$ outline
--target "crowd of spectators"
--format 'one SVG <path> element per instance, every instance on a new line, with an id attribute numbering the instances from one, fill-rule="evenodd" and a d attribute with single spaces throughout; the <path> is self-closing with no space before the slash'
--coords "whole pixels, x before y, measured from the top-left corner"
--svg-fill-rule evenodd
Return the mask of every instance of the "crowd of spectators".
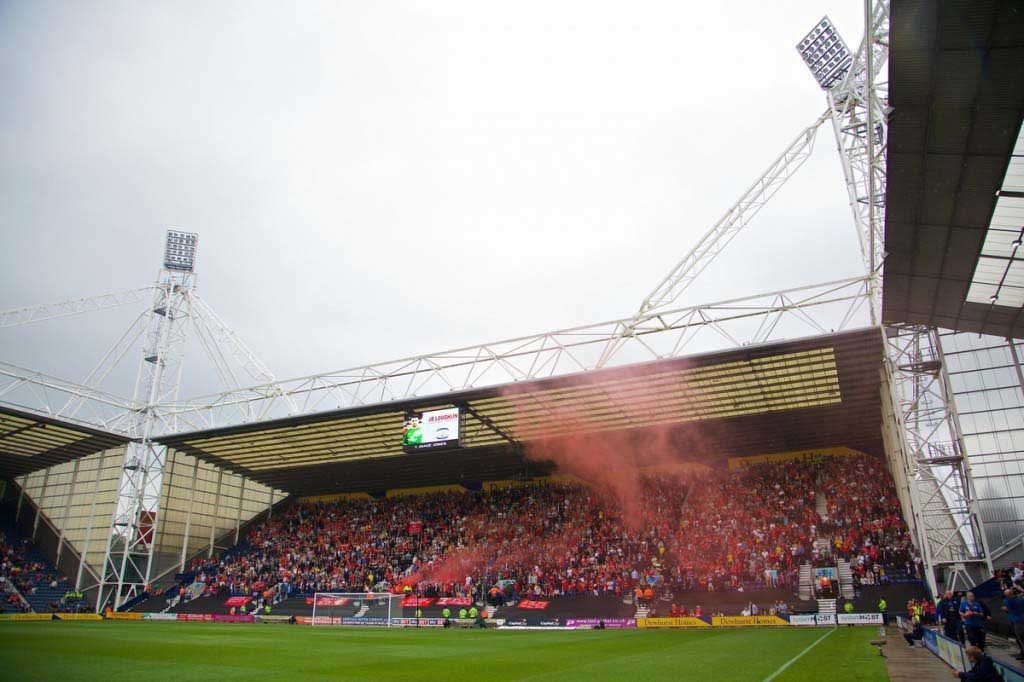
<path id="1" fill-rule="evenodd" d="M 193 566 L 199 591 L 222 596 L 249 596 L 268 603 L 295 594 L 412 590 L 423 596 L 468 596 L 495 602 L 581 594 L 622 596 L 650 591 L 662 596 L 681 592 L 781 588 L 796 589 L 801 563 L 834 563 L 834 555 L 852 559 L 858 576 L 865 581 L 889 568 L 912 570 L 917 566 L 890 479 L 881 461 L 866 457 L 844 457 L 819 462 L 797 461 L 760 463 L 734 471 L 642 475 L 638 481 L 639 499 L 624 503 L 596 487 L 550 482 L 521 484 L 472 492 L 443 492 L 378 499 L 346 499 L 323 503 L 298 503 L 251 529 L 241 544 L 221 557 L 197 560 Z M 824 490 L 829 514 L 824 519 L 816 512 L 816 490 Z"/>
<path id="2" fill-rule="evenodd" d="M 693 490 L 682 512 L 676 546 L 676 561 L 670 572 L 670 581 L 683 590 L 740 590 L 752 588 L 795 587 L 799 577 L 799 566 L 812 556 L 818 518 L 814 510 L 815 486 L 813 469 L 803 461 L 757 464 L 735 472 L 717 472 L 699 476 L 693 482 Z"/>
<path id="3" fill-rule="evenodd" d="M 1024 591 L 1024 560 L 1006 569 L 998 569 L 994 570 L 993 575 L 994 580 L 996 581 L 1001 592 L 1008 589 Z"/>
<path id="4" fill-rule="evenodd" d="M 353 499 L 326 503 L 293 505 L 277 517 L 254 528 L 246 539 L 247 548 L 220 559 L 196 561 L 193 568 L 208 592 L 224 595 L 281 596 L 296 593 L 382 591 L 412 586 L 418 594 L 429 596 L 489 596 L 491 601 L 556 595 L 626 593 L 658 575 L 674 510 L 681 509 L 685 487 L 648 477 L 643 479 L 646 502 L 639 507 L 639 518 L 628 520 L 592 490 L 583 486 L 548 483 L 499 488 L 473 493 L 441 493 L 382 499 Z"/>
<path id="5" fill-rule="evenodd" d="M 894 483 L 881 459 L 865 457 L 841 457 L 824 460 L 820 465 L 819 476 L 822 490 L 825 496 L 827 512 L 822 520 L 820 533 L 831 538 L 833 555 L 850 561 L 855 586 L 885 584 L 896 578 L 920 579 L 922 575 L 922 561 L 914 546 L 907 526 L 902 517 Z"/>
<path id="6" fill-rule="evenodd" d="M 33 597 L 42 589 L 59 590 L 64 584 L 63 579 L 50 564 L 44 561 L 34 560 L 30 557 L 31 542 L 27 539 L 13 537 L 0 530 L 0 594 L 6 608 L 20 612 L 29 612 L 32 608 L 27 598 Z M 58 597 L 45 603 L 47 612 L 74 612 L 85 608 L 84 596 L 78 592 L 68 592 L 63 599 Z M 45 600 L 45 596 L 40 595 L 40 600 Z"/>
<path id="7" fill-rule="evenodd" d="M 925 624 L 932 624 L 937 622 L 937 613 L 936 602 L 928 599 L 910 599 L 906 605 L 906 615 L 908 620 L 912 621 L 916 618 Z"/>
<path id="8" fill-rule="evenodd" d="M 30 612 L 30 607 L 27 601 L 19 594 L 14 581 L 23 572 L 24 556 L 23 548 L 10 542 L 4 533 L 0 531 L 0 597 L 3 601 L 4 610 L 11 610 L 19 612 Z"/>

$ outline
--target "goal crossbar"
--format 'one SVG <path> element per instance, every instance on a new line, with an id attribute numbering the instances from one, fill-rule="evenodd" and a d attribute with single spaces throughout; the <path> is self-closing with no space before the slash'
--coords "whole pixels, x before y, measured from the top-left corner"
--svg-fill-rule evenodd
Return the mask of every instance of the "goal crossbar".
<path id="1" fill-rule="evenodd" d="M 388 592 L 316 592 L 313 596 L 311 625 L 357 625 L 391 627 L 396 610 L 400 613 L 402 595 Z M 399 604 L 396 608 L 396 599 Z"/>

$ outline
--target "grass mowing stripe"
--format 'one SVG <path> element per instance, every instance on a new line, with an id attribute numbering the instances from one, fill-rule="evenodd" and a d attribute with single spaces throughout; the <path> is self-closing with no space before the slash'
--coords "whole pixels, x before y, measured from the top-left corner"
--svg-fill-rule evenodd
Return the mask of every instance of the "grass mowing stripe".
<path id="1" fill-rule="evenodd" d="M 836 632 L 837 628 L 832 628 L 822 636 L 816 640 L 802 651 L 784 664 L 777 670 L 765 679 L 764 682 L 770 682 L 787 669 L 826 638 Z"/>
<path id="2" fill-rule="evenodd" d="M 676 682 L 680 679 L 709 679 L 719 682 L 762 680 L 791 656 L 821 636 L 815 630 L 803 628 L 752 628 L 684 630 L 496 631 L 421 629 L 305 628 L 301 626 L 198 623 L 114 623 L 0 623 L 0 668 L 5 676 L 24 682 L 69 682 L 101 680 L 112 682 L 217 680 L 221 682 L 283 681 L 378 682 L 433 682 L 440 679 L 485 679 L 489 682 L 598 682 L 634 679 L 646 682 Z M 887 679 L 881 657 L 869 643 L 874 631 L 850 627 L 814 647 L 772 682 L 876 682 Z"/>

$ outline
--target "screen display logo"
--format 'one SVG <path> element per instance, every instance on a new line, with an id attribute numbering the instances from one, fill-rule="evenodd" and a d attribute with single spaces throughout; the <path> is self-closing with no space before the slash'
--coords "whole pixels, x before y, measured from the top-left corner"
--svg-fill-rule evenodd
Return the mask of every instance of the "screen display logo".
<path id="1" fill-rule="evenodd" d="M 431 449 L 439 449 L 459 446 L 459 434 L 460 412 L 458 407 L 453 407 L 419 413 L 411 412 L 406 415 L 402 430 L 402 440 L 403 450 L 408 453 Z"/>

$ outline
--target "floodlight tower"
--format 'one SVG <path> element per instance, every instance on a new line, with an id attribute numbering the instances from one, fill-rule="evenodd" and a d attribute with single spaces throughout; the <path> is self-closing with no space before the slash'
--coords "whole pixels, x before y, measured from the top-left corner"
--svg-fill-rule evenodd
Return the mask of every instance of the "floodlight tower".
<path id="1" fill-rule="evenodd" d="M 167 230 L 163 264 L 156 283 L 153 302 L 147 314 L 145 340 L 139 360 L 133 399 L 135 409 L 129 424 L 129 434 L 134 440 L 127 446 L 116 507 L 111 522 L 104 559 L 97 610 L 108 604 L 115 608 L 141 593 L 152 577 L 159 493 L 167 448 L 152 441 L 157 434 L 176 431 L 175 413 L 162 410 L 158 406 L 176 401 L 180 387 L 183 355 L 193 306 L 192 295 L 196 280 L 195 268 L 198 234 Z"/>
<path id="2" fill-rule="evenodd" d="M 964 589 L 988 577 L 992 570 L 983 523 L 977 511 L 969 465 L 937 330 L 933 327 L 903 324 L 882 326 L 881 295 L 885 261 L 884 241 L 888 115 L 893 111 L 888 102 L 888 83 L 880 76 L 887 61 L 889 48 L 889 0 L 864 0 L 865 36 L 856 54 L 851 52 L 828 17 L 821 19 L 795 47 L 825 93 L 866 273 L 869 277 L 872 323 L 880 327 L 886 350 L 883 360 L 883 434 L 890 463 L 904 506 L 912 513 L 908 521 L 924 559 L 926 579 L 934 595 L 940 582 L 950 589 Z"/>
<path id="3" fill-rule="evenodd" d="M 877 2 L 865 0 L 865 37 L 857 53 L 853 55 L 828 16 L 823 17 L 795 47 L 824 92 L 839 151 L 851 209 L 860 244 L 862 258 L 867 272 L 879 280 L 884 259 L 884 223 L 887 127 L 887 83 L 876 77 L 888 58 L 889 3 L 885 0 Z M 876 286 L 872 309 L 873 322 L 880 321 L 880 297 Z"/>

